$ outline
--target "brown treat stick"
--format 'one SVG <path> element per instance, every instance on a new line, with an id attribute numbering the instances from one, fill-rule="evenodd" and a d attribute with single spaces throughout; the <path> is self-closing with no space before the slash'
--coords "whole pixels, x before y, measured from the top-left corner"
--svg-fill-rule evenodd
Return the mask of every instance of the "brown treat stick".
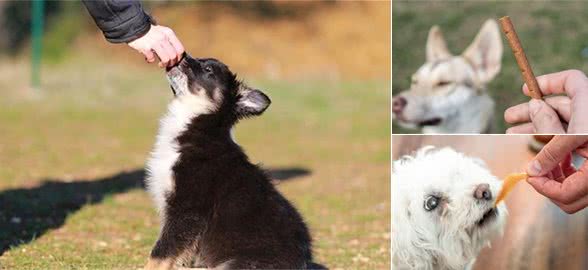
<path id="1" fill-rule="evenodd" d="M 528 87 L 531 97 L 537 99 L 542 99 L 542 94 L 536 79 L 534 75 L 530 65 L 524 52 L 523 48 L 517 35 L 513 25 L 509 17 L 506 16 L 499 19 L 501 27 L 512 50 L 524 80 Z"/>

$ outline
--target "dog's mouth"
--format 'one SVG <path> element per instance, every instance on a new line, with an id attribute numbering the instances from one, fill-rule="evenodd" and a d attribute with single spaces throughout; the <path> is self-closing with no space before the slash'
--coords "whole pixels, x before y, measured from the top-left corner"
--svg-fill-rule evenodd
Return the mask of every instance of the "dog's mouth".
<path id="1" fill-rule="evenodd" d="M 481 219 L 477 222 L 478 227 L 482 227 L 489 223 L 493 221 L 497 218 L 498 214 L 498 209 L 495 207 L 492 208 L 485 212 Z"/>
<path id="2" fill-rule="evenodd" d="M 442 118 L 438 117 L 431 118 L 421 121 L 411 121 L 407 119 L 406 118 L 402 113 L 393 113 L 393 117 L 398 121 L 404 123 L 412 123 L 418 125 L 419 127 L 430 126 L 436 126 L 442 123 Z"/>
<path id="3" fill-rule="evenodd" d="M 434 117 L 420 122 L 417 124 L 421 127 L 428 126 L 434 126 L 439 125 L 442 121 L 442 119 L 438 117 Z"/>
<path id="4" fill-rule="evenodd" d="M 166 67 L 166 73 L 172 92 L 175 96 L 181 91 L 180 87 L 178 85 L 178 81 L 182 79 L 179 78 L 185 77 L 182 70 L 181 65 L 184 64 L 186 57 L 188 57 L 187 53 L 184 52 L 181 59 L 175 65 L 168 67 Z"/>

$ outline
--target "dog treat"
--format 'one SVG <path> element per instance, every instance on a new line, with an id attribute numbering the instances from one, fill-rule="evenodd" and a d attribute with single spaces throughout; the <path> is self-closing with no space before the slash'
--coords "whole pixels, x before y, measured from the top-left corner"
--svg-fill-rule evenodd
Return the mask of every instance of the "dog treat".
<path id="1" fill-rule="evenodd" d="M 541 99 L 542 95 L 538 84 L 530 65 L 524 52 L 523 48 L 517 35 L 513 25 L 509 17 L 506 16 L 499 19 L 501 27 L 512 50 L 524 80 L 528 87 L 531 97 L 537 99 Z"/>
<path id="2" fill-rule="evenodd" d="M 502 188 L 496 199 L 495 204 L 495 205 L 505 198 L 507 194 L 511 192 L 515 185 L 521 180 L 528 178 L 528 175 L 525 173 L 514 173 L 509 175 L 504 179 L 504 180 Z"/>

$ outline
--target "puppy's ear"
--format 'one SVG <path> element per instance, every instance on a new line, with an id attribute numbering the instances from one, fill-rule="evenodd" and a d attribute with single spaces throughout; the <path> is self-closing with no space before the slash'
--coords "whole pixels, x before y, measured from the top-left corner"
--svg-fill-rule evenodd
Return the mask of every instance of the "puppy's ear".
<path id="1" fill-rule="evenodd" d="M 429 32 L 426 46 L 426 50 L 427 62 L 433 62 L 439 60 L 448 58 L 452 56 L 448 49 L 443 35 L 439 26 L 436 25 L 431 28 Z"/>
<path id="2" fill-rule="evenodd" d="M 271 102 L 268 96 L 259 90 L 251 88 L 242 83 L 239 87 L 238 94 L 239 100 L 238 98 L 236 111 L 239 116 L 244 117 L 248 116 L 259 115 L 265 111 Z"/>
<path id="3" fill-rule="evenodd" d="M 476 36 L 474 40 L 464 52 L 462 56 L 469 60 L 472 64 L 481 82 L 486 83 L 493 79 L 498 73 L 500 71 L 503 48 L 502 41 L 497 23 L 493 20 L 489 19 L 484 24 Z"/>

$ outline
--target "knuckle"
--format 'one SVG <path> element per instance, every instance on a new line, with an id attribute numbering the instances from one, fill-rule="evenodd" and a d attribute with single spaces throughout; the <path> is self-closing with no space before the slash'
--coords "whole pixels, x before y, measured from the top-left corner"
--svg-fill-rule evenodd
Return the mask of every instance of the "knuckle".
<path id="1" fill-rule="evenodd" d="M 559 118 L 555 116 L 555 115 L 547 111 L 542 114 L 542 118 L 541 121 L 548 124 L 554 124 L 559 122 Z"/>
<path id="2" fill-rule="evenodd" d="M 585 76 L 584 72 L 581 71 L 577 69 L 571 69 L 570 71 L 569 69 L 570 76 L 574 77 L 578 77 L 585 78 Z"/>
<path id="3" fill-rule="evenodd" d="M 570 204 L 574 202 L 573 198 L 568 193 L 564 193 L 564 194 L 560 196 L 559 201 L 564 204 Z"/>
<path id="4" fill-rule="evenodd" d="M 559 160 L 557 154 L 552 151 L 551 148 L 543 148 L 542 152 L 542 156 L 541 160 L 549 162 L 551 164 L 557 163 Z"/>

